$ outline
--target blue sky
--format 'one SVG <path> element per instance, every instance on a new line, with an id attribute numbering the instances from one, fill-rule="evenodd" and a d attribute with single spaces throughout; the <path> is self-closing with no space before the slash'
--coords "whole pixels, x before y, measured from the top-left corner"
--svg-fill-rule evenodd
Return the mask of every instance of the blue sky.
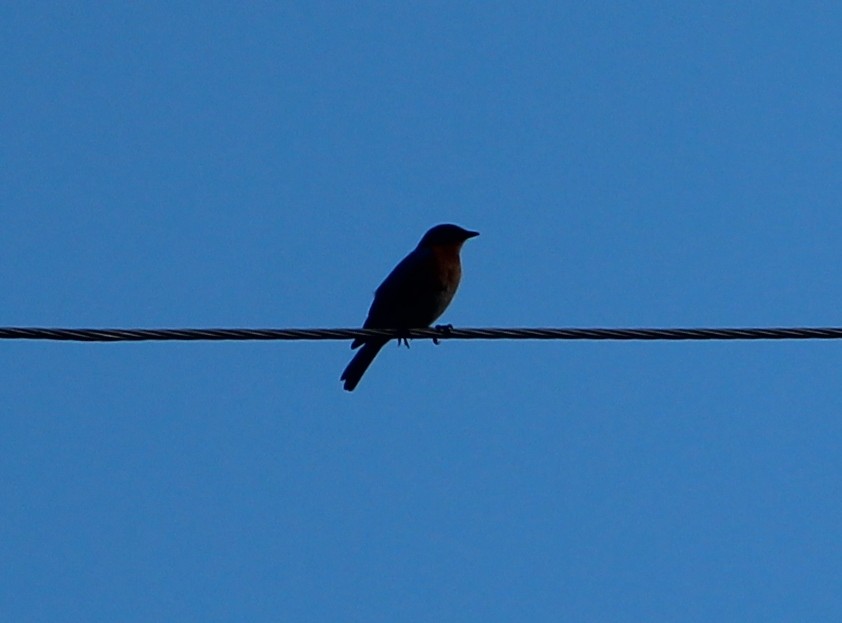
<path id="1" fill-rule="evenodd" d="M 32 3 L 0 7 L 0 325 L 92 327 L 347 327 L 361 324 L 377 284 L 432 224 L 449 221 L 482 232 L 463 249 L 463 287 L 443 320 L 458 326 L 782 326 L 842 324 L 842 176 L 842 9 L 834 3 L 248 3 Z M 0 619 L 12 621 L 747 621 L 837 621 L 842 619 L 842 354 L 836 342 L 619 343 L 415 341 L 409 351 L 387 346 L 353 395 L 342 391 L 338 376 L 352 353 L 343 342 L 81 344 L 0 342 Z"/>

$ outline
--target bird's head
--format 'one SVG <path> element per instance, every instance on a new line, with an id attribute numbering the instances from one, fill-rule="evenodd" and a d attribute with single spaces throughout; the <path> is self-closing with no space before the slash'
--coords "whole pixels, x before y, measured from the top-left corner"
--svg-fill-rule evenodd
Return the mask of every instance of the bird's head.
<path id="1" fill-rule="evenodd" d="M 468 230 L 453 224 L 441 224 L 433 227 L 425 233 L 418 245 L 420 247 L 425 247 L 456 246 L 458 249 L 468 239 L 479 235 L 478 232 Z"/>

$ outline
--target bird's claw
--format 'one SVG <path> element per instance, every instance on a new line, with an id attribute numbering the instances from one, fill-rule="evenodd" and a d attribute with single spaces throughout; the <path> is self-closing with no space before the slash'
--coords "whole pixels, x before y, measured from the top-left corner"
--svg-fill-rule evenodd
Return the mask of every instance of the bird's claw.
<path id="1" fill-rule="evenodd" d="M 443 337 L 449 336 L 453 329 L 453 324 L 447 324 L 445 325 L 437 325 L 433 328 L 442 334 Z M 440 337 L 433 337 L 432 340 L 435 345 L 440 345 Z"/>

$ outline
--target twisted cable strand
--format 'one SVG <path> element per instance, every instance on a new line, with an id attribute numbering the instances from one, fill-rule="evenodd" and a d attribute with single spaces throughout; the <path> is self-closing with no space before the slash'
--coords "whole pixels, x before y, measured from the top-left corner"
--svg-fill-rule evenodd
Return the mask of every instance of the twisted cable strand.
<path id="1" fill-rule="evenodd" d="M 702 328 L 463 328 L 441 327 L 404 330 L 386 329 L 283 329 L 203 328 L 157 329 L 0 327 L 0 339 L 72 341 L 89 342 L 152 341 L 224 341 L 309 340 L 345 340 L 358 338 L 381 337 L 392 338 L 494 340 L 505 339 L 550 340 L 665 340 L 669 341 L 690 340 L 773 340 L 842 339 L 842 327 Z"/>

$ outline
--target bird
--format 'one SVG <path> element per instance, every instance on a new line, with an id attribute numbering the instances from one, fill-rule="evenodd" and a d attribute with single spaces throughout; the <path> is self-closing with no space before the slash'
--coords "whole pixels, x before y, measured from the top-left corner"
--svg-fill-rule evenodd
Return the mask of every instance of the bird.
<path id="1" fill-rule="evenodd" d="M 460 250 L 466 240 L 478 236 L 479 232 L 467 230 L 454 224 L 439 224 L 428 230 L 415 248 L 403 259 L 395 267 L 376 290 L 363 329 L 407 329 L 428 327 L 441 316 L 454 297 L 461 278 Z M 376 356 L 390 338 L 357 338 L 352 342 L 351 349 L 360 348 L 344 370 L 340 378 L 344 383 L 344 390 L 353 391 Z"/>

